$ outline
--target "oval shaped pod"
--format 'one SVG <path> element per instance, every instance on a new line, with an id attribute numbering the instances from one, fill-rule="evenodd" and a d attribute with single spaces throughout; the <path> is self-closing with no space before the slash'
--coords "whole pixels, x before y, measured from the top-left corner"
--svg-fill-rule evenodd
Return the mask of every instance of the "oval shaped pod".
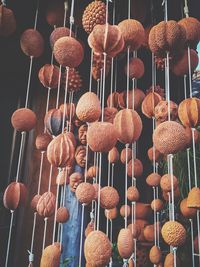
<path id="1" fill-rule="evenodd" d="M 131 230 L 127 228 L 128 229 L 121 229 L 119 233 L 117 241 L 117 245 L 119 253 L 122 258 L 127 259 L 131 256 L 133 252 L 134 244 L 132 236 Z"/>

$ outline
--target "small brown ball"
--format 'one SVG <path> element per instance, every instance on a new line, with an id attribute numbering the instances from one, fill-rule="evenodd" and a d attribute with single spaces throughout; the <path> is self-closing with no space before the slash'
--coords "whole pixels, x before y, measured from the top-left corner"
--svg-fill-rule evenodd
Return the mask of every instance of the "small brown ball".
<path id="1" fill-rule="evenodd" d="M 120 159 L 123 164 L 126 164 L 126 148 L 125 148 L 121 151 L 120 158 Z M 132 159 L 132 155 L 133 153 L 131 148 L 128 148 L 127 151 L 127 162 L 128 162 Z"/>
<path id="2" fill-rule="evenodd" d="M 118 92 L 114 92 L 108 96 L 107 101 L 107 107 L 113 107 L 117 109 L 119 106 L 118 97 L 119 99 L 119 94 Z"/>
<path id="3" fill-rule="evenodd" d="M 49 144 L 52 140 L 52 137 L 47 133 L 42 133 L 44 134 L 39 134 L 36 138 L 35 145 L 37 149 L 42 151 L 46 151 Z"/>
<path id="4" fill-rule="evenodd" d="M 95 183 L 92 184 L 95 190 L 95 195 L 94 200 L 97 201 L 98 201 L 99 193 L 99 192 L 101 188 L 101 186 L 99 184 Z"/>
<path id="5" fill-rule="evenodd" d="M 144 74 L 145 69 L 144 68 L 144 64 L 142 60 L 138 58 L 132 58 L 131 60 L 130 58 L 129 66 L 129 74 L 128 72 L 128 68 L 126 65 L 125 68 L 125 74 L 129 76 L 130 79 L 136 78 L 134 79 L 140 79 Z"/>
<path id="6" fill-rule="evenodd" d="M 57 88 L 58 86 L 60 76 L 59 72 L 59 68 L 57 66 L 48 64 L 46 64 L 39 70 L 38 77 L 43 86 L 47 88 Z"/>
<path id="7" fill-rule="evenodd" d="M 188 195 L 187 202 L 187 207 L 190 208 L 195 208 L 200 209 L 200 188 L 196 187 L 193 187 L 190 191 Z"/>
<path id="8" fill-rule="evenodd" d="M 109 151 L 108 155 L 108 159 L 109 163 L 113 164 L 119 161 L 119 153 L 116 147 L 114 147 Z"/>
<path id="9" fill-rule="evenodd" d="M 156 264 L 156 265 L 160 263 L 162 259 L 162 253 L 159 247 L 155 246 L 153 246 L 150 251 L 149 256 L 151 263 Z"/>
<path id="10" fill-rule="evenodd" d="M 127 103 L 127 91 L 124 91 L 124 94 L 121 95 L 120 93 L 119 97 L 119 105 L 122 109 L 127 107 L 131 109 L 140 110 L 141 106 L 142 103 L 145 97 L 145 96 L 144 92 L 141 89 L 135 88 L 131 90 L 129 90 L 128 95 L 128 106 Z M 121 98 L 122 95 L 122 100 Z"/>
<path id="11" fill-rule="evenodd" d="M 173 246 L 173 247 L 177 247 L 182 245 L 185 243 L 186 237 L 186 231 L 182 224 L 178 223 L 180 222 L 172 221 L 167 221 L 163 226 L 161 230 L 161 233 L 164 240 L 167 244 Z"/>
<path id="12" fill-rule="evenodd" d="M 108 186 L 104 187 L 100 190 L 100 203 L 102 208 L 107 209 L 112 209 L 116 207 L 118 205 L 119 201 L 119 195 L 116 189 L 112 187 Z"/>
<path id="13" fill-rule="evenodd" d="M 172 190 L 171 181 L 171 174 L 166 174 L 162 176 L 160 182 L 161 189 L 164 191 L 169 192 Z M 178 182 L 177 178 L 173 175 L 173 186 L 175 191 L 178 186 Z"/>
<path id="14" fill-rule="evenodd" d="M 51 217 L 53 214 L 55 210 L 56 200 L 55 195 L 51 192 L 45 192 L 40 198 L 37 204 L 36 208 L 39 215 L 45 217 Z"/>
<path id="15" fill-rule="evenodd" d="M 30 205 L 34 212 L 38 210 L 36 208 L 38 203 L 38 202 L 41 196 L 42 195 L 36 194 L 38 195 L 35 195 L 31 201 Z"/>
<path id="16" fill-rule="evenodd" d="M 151 118 L 155 116 L 155 108 L 162 99 L 162 98 L 158 93 L 154 92 L 151 92 L 147 94 L 142 103 L 142 112 L 147 118 Z"/>
<path id="17" fill-rule="evenodd" d="M 56 212 L 56 222 L 60 223 L 64 223 L 68 221 L 70 214 L 69 216 L 69 212 L 67 208 L 65 207 L 60 207 Z"/>
<path id="18" fill-rule="evenodd" d="M 96 178 L 99 170 L 97 166 L 91 166 L 87 171 L 86 177 L 88 178 L 86 179 L 93 179 L 95 176 Z"/>
<path id="19" fill-rule="evenodd" d="M 105 209 L 105 214 L 106 218 L 108 218 L 110 220 L 116 219 L 118 214 L 118 211 L 116 207 L 115 207 L 111 209 Z"/>
<path id="20" fill-rule="evenodd" d="M 92 70 L 92 75 L 95 80 L 97 80 L 101 78 L 101 74 L 103 69 L 104 69 L 104 55 L 102 54 L 95 54 L 93 55 Z M 109 58 L 107 55 L 106 60 L 105 77 L 107 77 L 110 71 L 111 65 L 111 61 L 110 56 Z"/>
<path id="21" fill-rule="evenodd" d="M 149 186 L 154 187 L 158 186 L 160 184 L 161 176 L 159 174 L 155 173 L 150 173 L 152 174 L 148 175 L 147 179 L 146 177 L 146 182 Z"/>
<path id="22" fill-rule="evenodd" d="M 7 8 L 3 5 L 0 5 L 0 36 L 9 36 L 13 34 L 15 32 L 16 28 L 16 22 L 14 14 L 12 10 Z"/>
<path id="23" fill-rule="evenodd" d="M 131 230 L 127 228 L 128 229 L 121 229 L 119 233 L 117 241 L 117 245 L 119 253 L 122 258 L 127 259 L 132 255 L 133 251 L 133 249 L 134 245 L 132 236 L 131 231 Z"/>
<path id="24" fill-rule="evenodd" d="M 95 190 L 93 186 L 89 183 L 83 182 L 84 183 L 80 183 L 77 188 L 75 193 L 77 198 L 81 203 L 88 204 L 92 202 L 92 201 L 95 197 Z"/>
<path id="25" fill-rule="evenodd" d="M 82 46 L 75 38 L 71 37 L 62 37 L 55 42 L 53 50 L 54 55 L 57 62 L 64 67 L 68 67 L 73 68 L 78 67 L 82 61 L 84 56 L 84 51 Z"/>
<path id="26" fill-rule="evenodd" d="M 132 177 L 133 174 L 135 176 L 133 177 L 137 177 L 135 178 L 142 176 L 143 172 L 143 166 L 142 162 L 138 159 L 134 159 L 134 163 L 133 162 L 132 158 L 128 163 L 127 170 L 128 176 Z M 132 164 L 134 164 L 134 165 L 133 169 L 132 167 Z M 133 170 L 133 173 L 132 172 Z"/>
<path id="27" fill-rule="evenodd" d="M 187 148 L 191 147 L 193 140 L 192 141 L 193 136 L 192 138 L 193 133 L 192 132 L 192 128 L 188 127 L 187 128 L 186 126 L 185 131 L 187 137 L 187 141 L 185 145 L 185 148 Z M 196 145 L 198 143 L 200 139 L 200 135 L 198 130 L 196 129 L 194 129 L 194 140 Z"/>
<path id="28" fill-rule="evenodd" d="M 85 237 L 87 237 L 93 230 L 94 232 L 95 227 L 93 222 L 91 222 L 93 221 L 89 222 L 85 230 Z"/>
<path id="29" fill-rule="evenodd" d="M 153 242 L 154 240 L 154 225 L 149 225 L 145 227 L 144 230 L 144 234 L 145 240 L 149 242 Z"/>
<path id="30" fill-rule="evenodd" d="M 21 36 L 20 41 L 21 48 L 25 55 L 35 57 L 39 57 L 43 54 L 44 48 L 44 40 L 42 36 L 37 30 L 31 29 L 26 29 Z"/>
<path id="31" fill-rule="evenodd" d="M 17 109 L 12 115 L 11 120 L 12 125 L 16 130 L 21 132 L 25 131 L 29 131 L 31 130 L 35 127 L 37 119 L 35 113 L 31 110 L 27 108 L 19 108 L 21 109 Z"/>
<path id="32" fill-rule="evenodd" d="M 50 42 L 51 48 L 53 48 L 56 41 L 61 38 L 64 37 L 70 36 L 70 29 L 66 27 L 58 27 L 56 28 L 52 31 L 52 32 L 50 36 Z M 71 36 L 74 37 L 74 34 L 73 31 Z"/>
<path id="33" fill-rule="evenodd" d="M 63 115 L 65 110 L 65 116 L 67 120 L 68 118 L 68 121 L 71 117 L 71 121 L 74 117 L 75 115 L 75 104 L 73 103 L 68 103 L 64 104 L 61 104 L 59 108 L 61 111 Z"/>
<path id="34" fill-rule="evenodd" d="M 187 207 L 187 198 L 186 198 L 182 200 L 180 204 L 180 210 L 183 216 L 187 218 L 191 218 L 195 217 L 197 213 L 197 209 L 195 208 L 191 208 Z"/>
<path id="35" fill-rule="evenodd" d="M 128 217 L 131 215 L 131 209 L 129 205 L 124 205 L 122 206 L 121 206 L 120 210 L 120 214 L 123 218 Z"/>
<path id="36" fill-rule="evenodd" d="M 155 117 L 157 124 L 159 124 L 163 122 L 168 120 L 168 101 L 162 100 L 156 105 L 155 110 Z M 178 105 L 172 101 L 170 101 L 170 120 L 171 120 L 175 121 L 178 115 Z"/>
<path id="37" fill-rule="evenodd" d="M 149 160 L 152 161 L 154 160 L 154 156 L 155 157 L 155 161 L 158 162 L 162 160 L 163 156 L 163 154 L 158 151 L 154 146 L 154 148 L 152 147 L 150 148 L 149 148 L 147 153 L 148 155 Z M 154 154 L 154 150 L 155 148 L 155 152 Z"/>
<path id="38" fill-rule="evenodd" d="M 150 204 L 148 204 L 137 202 L 136 205 L 136 218 L 138 219 L 142 219 L 142 220 L 146 219 L 153 214 L 152 213 L 152 212 Z"/>
<path id="39" fill-rule="evenodd" d="M 130 186 L 127 190 L 127 196 L 128 200 L 132 202 L 136 202 L 138 201 L 140 196 L 139 193 L 138 189 L 134 186 Z"/>
<path id="40" fill-rule="evenodd" d="M 136 224 L 129 224 L 128 227 L 131 231 L 133 238 L 136 239 L 138 238 L 141 232 L 141 229 L 139 225 L 135 223 Z"/>
<path id="41" fill-rule="evenodd" d="M 83 84 L 82 78 L 79 72 L 79 71 L 74 68 L 69 68 L 68 72 L 68 76 L 67 75 L 67 71 L 63 72 L 61 78 L 61 85 L 63 88 L 63 89 L 68 91 L 69 92 L 77 92 L 82 88 Z M 68 77 L 67 87 L 66 86 L 66 78 Z"/>
<path id="42" fill-rule="evenodd" d="M 174 255 L 173 253 L 169 253 L 165 258 L 164 265 L 164 267 L 174 267 Z M 176 265 L 177 267 L 181 267 L 180 261 L 178 257 L 177 256 L 176 254 Z"/>
<path id="43" fill-rule="evenodd" d="M 151 203 L 151 207 L 153 211 L 159 212 L 163 209 L 164 205 L 163 201 L 159 199 L 154 199 Z"/>
<path id="44" fill-rule="evenodd" d="M 45 115 L 44 120 L 44 124 L 46 128 L 47 131 L 50 135 L 57 136 L 62 133 L 63 117 L 63 112 L 59 109 L 50 109 Z"/>

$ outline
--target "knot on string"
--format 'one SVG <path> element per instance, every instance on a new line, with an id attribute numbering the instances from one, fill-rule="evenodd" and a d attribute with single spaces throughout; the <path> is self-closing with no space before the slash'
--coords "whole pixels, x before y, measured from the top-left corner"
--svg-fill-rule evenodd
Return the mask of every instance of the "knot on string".
<path id="1" fill-rule="evenodd" d="M 72 16 L 70 16 L 70 24 L 74 24 L 74 17 Z"/>
<path id="2" fill-rule="evenodd" d="M 178 251 L 177 250 L 177 247 L 173 247 L 172 250 L 174 252 Z"/>
<path id="3" fill-rule="evenodd" d="M 128 267 L 128 259 L 123 259 L 123 267 Z"/>
<path id="4" fill-rule="evenodd" d="M 33 263 L 34 261 L 34 255 L 31 251 L 27 250 L 29 254 L 29 263 Z"/>
<path id="5" fill-rule="evenodd" d="M 92 222 L 93 222 L 95 218 L 94 214 L 94 210 L 93 209 L 90 213 L 90 218 Z"/>

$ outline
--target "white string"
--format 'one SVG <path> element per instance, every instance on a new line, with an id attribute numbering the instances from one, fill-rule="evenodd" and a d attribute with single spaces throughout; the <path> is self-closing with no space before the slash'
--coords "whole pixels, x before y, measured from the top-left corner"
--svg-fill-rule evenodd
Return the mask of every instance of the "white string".
<path id="1" fill-rule="evenodd" d="M 80 242 L 79 257 L 79 266 L 83 266 L 81 265 L 82 263 L 82 251 L 83 237 L 83 232 L 84 220 L 84 216 L 85 204 L 82 204 L 82 208 L 81 221 L 81 229 Z"/>
<path id="2" fill-rule="evenodd" d="M 19 175 L 21 167 L 22 161 L 22 154 L 24 153 L 22 153 L 24 149 L 25 142 L 26 136 L 26 132 L 21 132 L 21 137 L 20 148 L 18 162 L 17 169 L 16 180 L 14 181 L 18 182 L 19 180 Z"/>
<path id="3" fill-rule="evenodd" d="M 9 233 L 7 247 L 6 258 L 5 267 L 9 266 L 8 265 L 9 254 L 10 250 L 10 246 L 12 231 L 13 220 L 14 214 L 14 210 L 9 211 L 11 212 L 10 224 Z"/>
<path id="4" fill-rule="evenodd" d="M 44 250 L 45 246 L 46 239 L 46 235 L 47 227 L 48 219 L 46 216 L 44 219 L 44 226 L 43 239 L 42 252 Z"/>
<path id="5" fill-rule="evenodd" d="M 170 173 L 171 185 L 171 195 L 172 201 L 171 199 L 172 207 L 172 221 L 173 221 L 175 220 L 174 215 L 174 187 L 173 172 L 173 156 L 171 153 L 169 156 L 168 154 L 169 160 L 169 167 L 170 171 L 169 175 Z"/>
<path id="6" fill-rule="evenodd" d="M 74 2 L 76 1 L 72 0 L 71 5 L 70 20 L 70 38 L 72 35 L 72 30 L 74 22 Z"/>
<path id="7" fill-rule="evenodd" d="M 127 208 L 128 210 L 127 195 L 127 186 L 128 188 L 127 183 L 128 177 L 127 173 L 128 157 L 128 150 L 129 144 L 127 144 L 125 145 L 126 153 L 126 158 L 125 173 L 125 228 L 127 228 L 127 220 L 128 216 L 128 212 Z"/>
<path id="8" fill-rule="evenodd" d="M 93 60 L 94 54 L 93 56 L 93 52 L 91 49 L 91 57 L 90 70 L 90 77 L 89 88 L 89 92 L 91 92 L 92 88 L 92 72 Z"/>
<path id="9" fill-rule="evenodd" d="M 97 231 L 99 231 L 100 215 L 100 193 L 101 179 L 101 175 L 102 171 L 101 173 L 102 161 L 102 154 L 100 151 L 99 156 L 100 156 L 99 159 L 99 183 L 98 196 L 98 200 L 97 215 Z"/>
<path id="10" fill-rule="evenodd" d="M 153 187 L 153 195 L 154 203 L 153 207 L 154 209 L 154 243 L 156 247 L 157 245 L 157 233 L 156 228 L 157 230 L 156 224 L 157 220 L 156 215 L 156 205 L 155 207 L 156 192 L 155 187 Z"/>
<path id="11" fill-rule="evenodd" d="M 197 213 L 197 231 L 198 241 L 198 245 L 199 259 L 199 265 L 200 263 L 200 212 L 198 208 Z"/>
<path id="12" fill-rule="evenodd" d="M 194 252 L 194 237 L 193 233 L 194 235 L 193 221 L 192 219 L 188 219 L 190 220 L 191 230 L 191 243 L 192 257 L 192 267 L 195 267 L 195 263 Z"/>
<path id="13" fill-rule="evenodd" d="M 30 253 L 33 254 L 34 239 L 35 237 L 35 228 L 36 224 L 37 212 L 34 212 L 33 226 L 32 231 L 31 247 Z"/>
<path id="14" fill-rule="evenodd" d="M 127 52 L 127 82 L 126 80 L 127 84 L 127 94 L 126 98 L 127 106 L 126 108 L 128 109 L 129 107 L 129 82 L 130 68 L 129 61 L 130 63 L 130 48 L 128 45 Z M 133 104 L 134 106 L 134 103 Z"/>
<path id="15" fill-rule="evenodd" d="M 189 86 L 190 98 L 192 98 L 192 79 L 191 64 L 191 57 L 190 52 L 190 48 L 189 45 L 187 49 L 188 55 L 188 66 L 189 74 L 188 72 L 189 80 Z"/>
<path id="16" fill-rule="evenodd" d="M 30 62 L 29 69 L 28 80 L 26 93 L 25 108 L 29 107 L 28 106 L 28 104 L 30 89 L 31 78 L 32 72 L 33 60 L 33 56 L 30 56 Z"/>
<path id="17" fill-rule="evenodd" d="M 156 216 L 157 214 L 156 218 L 157 216 L 157 245 L 160 249 L 160 234 L 159 227 L 160 221 L 159 216 L 159 212 L 157 212 Z"/>
<path id="18" fill-rule="evenodd" d="M 64 108 L 63 113 L 62 128 L 62 134 L 64 131 L 65 124 L 66 108 L 67 97 L 68 89 L 69 73 L 69 67 L 66 67 L 66 82 L 65 87 L 64 102 Z"/>
<path id="19" fill-rule="evenodd" d="M 53 229 L 53 233 L 52 244 L 54 244 L 55 240 L 56 225 L 56 220 L 58 207 L 58 203 L 59 189 L 59 182 L 57 185 L 56 198 L 56 202 L 55 209 L 54 218 Z"/>
<path id="20" fill-rule="evenodd" d="M 128 0 L 128 19 L 130 19 L 131 15 L 131 4 L 130 0 Z"/>
<path id="21" fill-rule="evenodd" d="M 107 54 L 105 53 L 103 53 L 104 57 L 104 61 L 103 74 L 103 81 L 102 96 L 102 104 L 101 102 L 102 106 L 102 113 L 101 120 L 103 123 L 104 115 L 104 109 L 105 93 L 105 89 L 106 73 L 106 60 Z"/>
<path id="22" fill-rule="evenodd" d="M 191 128 L 192 134 L 192 138 L 193 154 L 193 159 L 194 169 L 194 173 L 195 187 L 198 187 L 197 175 L 196 160 L 196 155 L 195 140 L 195 128 Z"/>
<path id="23" fill-rule="evenodd" d="M 110 97 L 111 95 L 110 100 L 110 107 L 114 106 L 113 105 L 113 96 L 112 98 L 113 92 L 113 78 L 114 64 L 114 58 L 112 58 L 111 61 L 111 77 L 110 92 Z"/>
<path id="24" fill-rule="evenodd" d="M 53 167 L 51 164 L 50 169 L 49 179 L 48 192 L 50 192 L 51 183 L 52 179 L 52 175 Z"/>
<path id="25" fill-rule="evenodd" d="M 117 80 L 118 74 L 117 76 L 118 68 L 118 61 L 116 57 L 115 59 L 115 79 L 114 88 L 114 92 L 118 91 L 117 90 Z"/>
<path id="26" fill-rule="evenodd" d="M 61 82 L 62 71 L 62 67 L 60 64 L 59 69 L 59 76 L 58 83 L 57 94 L 56 105 L 56 109 L 58 109 L 59 103 L 60 92 Z"/>

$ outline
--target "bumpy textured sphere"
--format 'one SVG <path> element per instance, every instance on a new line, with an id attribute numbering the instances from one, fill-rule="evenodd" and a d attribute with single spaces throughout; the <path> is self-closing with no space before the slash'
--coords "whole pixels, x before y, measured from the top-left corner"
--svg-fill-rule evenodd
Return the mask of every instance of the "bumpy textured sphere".
<path id="1" fill-rule="evenodd" d="M 187 207 L 190 208 L 195 208 L 200 209 L 200 188 L 196 187 L 193 187 L 190 191 L 188 195 L 187 202 Z"/>
<path id="2" fill-rule="evenodd" d="M 84 29 L 88 34 L 91 33 L 94 27 L 99 24 L 103 25 L 106 21 L 106 4 L 101 1 L 93 1 L 88 5 L 84 11 L 82 19 L 82 24 Z"/>
<path id="3" fill-rule="evenodd" d="M 147 94 L 142 103 L 142 112 L 146 117 L 150 118 L 154 117 L 155 113 L 155 108 L 162 99 L 162 98 L 158 93 L 154 92 L 151 92 Z"/>
<path id="4" fill-rule="evenodd" d="M 44 124 L 46 127 L 47 132 L 51 135 L 55 136 L 59 135 L 62 131 L 63 115 L 61 109 L 50 109 L 46 114 L 44 120 Z"/>
<path id="5" fill-rule="evenodd" d="M 184 27 L 186 32 L 186 40 L 188 44 L 195 45 L 200 41 L 200 23 L 198 19 L 191 17 L 187 17 L 189 18 L 184 18 L 178 22 L 178 24 Z"/>
<path id="6" fill-rule="evenodd" d="M 27 29 L 26 32 L 25 30 L 21 36 L 20 42 L 21 48 L 25 55 L 35 57 L 40 57 L 42 54 L 44 50 L 44 40 L 42 36 L 37 30 L 31 29 Z"/>
<path id="7" fill-rule="evenodd" d="M 119 111 L 115 117 L 114 121 L 114 125 L 118 132 L 119 136 L 118 138 L 120 142 L 127 144 L 130 144 L 138 140 L 141 134 L 142 130 L 142 122 L 140 117 L 137 112 L 130 109 L 126 109 Z"/>
<path id="8" fill-rule="evenodd" d="M 124 91 L 124 94 L 121 95 L 120 93 L 119 98 L 119 107 L 123 109 L 129 107 L 127 108 L 133 109 L 133 106 L 135 110 L 139 110 L 141 107 L 142 101 L 144 100 L 145 96 L 144 92 L 141 90 L 137 88 L 132 89 L 134 90 L 129 90 L 128 95 L 128 106 L 127 103 L 127 91 Z M 134 102 L 133 100 L 134 98 Z"/>
<path id="9" fill-rule="evenodd" d="M 95 190 L 92 184 L 84 182 L 85 183 L 80 183 L 77 188 L 75 193 L 77 198 L 79 201 L 79 202 L 87 204 L 91 203 L 92 201 L 95 197 Z"/>
<path id="10" fill-rule="evenodd" d="M 6 6 L 0 5 L 0 36 L 9 36 L 11 35 L 15 32 L 16 28 L 16 22 L 15 17 L 12 10 L 5 7 Z"/>
<path id="11" fill-rule="evenodd" d="M 99 231 L 92 231 L 87 237 L 84 244 L 84 251 L 85 257 L 87 262 L 91 264 L 91 266 L 100 267 L 105 266 L 109 263 L 112 252 L 112 247 L 110 242 L 108 238 L 103 232 Z"/>
<path id="12" fill-rule="evenodd" d="M 130 186 L 127 190 L 127 196 L 128 200 L 132 202 L 133 201 L 138 201 L 139 199 L 139 195 L 140 197 L 138 189 L 134 186 Z"/>
<path id="13" fill-rule="evenodd" d="M 101 207 L 107 209 L 111 209 L 117 206 L 119 202 L 119 195 L 116 189 L 112 187 L 108 186 L 104 187 L 100 190 L 100 201 Z"/>
<path id="14" fill-rule="evenodd" d="M 66 27 L 57 27 L 59 28 L 55 28 L 51 34 L 50 37 L 50 42 L 51 48 L 53 48 L 56 41 L 61 38 L 63 37 L 70 36 L 70 29 Z M 73 31 L 71 36 L 74 37 L 74 34 Z"/>
<path id="15" fill-rule="evenodd" d="M 150 186 L 155 187 L 153 186 L 158 186 L 160 184 L 161 176 L 159 174 L 155 173 L 151 173 L 146 179 L 146 183 Z"/>
<path id="16" fill-rule="evenodd" d="M 42 151 L 46 151 L 49 144 L 52 140 L 52 137 L 47 133 L 42 133 L 44 134 L 39 134 L 36 138 L 35 144 L 37 149 Z"/>
<path id="17" fill-rule="evenodd" d="M 31 110 L 27 108 L 19 108 L 21 109 L 17 109 L 12 115 L 11 120 L 12 125 L 16 130 L 21 132 L 25 131 L 29 131 L 31 130 L 35 127 L 37 119 L 35 113 Z"/>
<path id="18" fill-rule="evenodd" d="M 168 101 L 162 100 L 156 105 L 155 110 L 155 118 L 157 122 L 158 123 L 160 124 L 161 123 L 168 120 Z M 176 119 L 178 115 L 178 105 L 172 101 L 170 101 L 170 120 L 176 120 Z"/>
<path id="19" fill-rule="evenodd" d="M 101 74 L 104 67 L 104 55 L 102 54 L 93 54 L 92 71 L 92 75 L 95 80 L 97 80 L 101 78 Z M 107 56 L 106 59 L 106 65 L 105 76 L 107 77 L 110 71 L 111 64 L 111 60 L 110 57 Z"/>
<path id="20" fill-rule="evenodd" d="M 132 236 L 131 230 L 127 228 L 128 229 L 121 229 L 119 233 L 117 241 L 117 245 L 119 253 L 122 258 L 127 259 L 132 255 L 134 246 L 134 242 Z"/>
<path id="21" fill-rule="evenodd" d="M 46 64 L 39 70 L 38 77 L 43 86 L 47 88 L 56 88 L 58 87 L 59 77 L 59 68 L 57 66 L 48 64 Z"/>
<path id="22" fill-rule="evenodd" d="M 132 58 L 131 60 L 130 58 L 129 66 L 129 75 L 128 72 L 128 68 L 126 65 L 125 68 L 125 74 L 129 76 L 130 79 L 136 78 L 134 79 L 140 79 L 144 74 L 145 69 L 144 68 L 144 64 L 142 60 L 138 58 Z"/>
<path id="23" fill-rule="evenodd" d="M 91 92 L 88 92 L 83 95 L 82 95 L 77 104 L 76 110 L 76 114 L 78 118 L 82 121 L 87 122 L 93 122 L 98 120 L 101 114 L 101 108 L 99 99 L 95 93 Z"/>
<path id="24" fill-rule="evenodd" d="M 183 216 L 187 218 L 191 218 L 195 217 L 197 213 L 197 209 L 195 208 L 187 207 L 187 198 L 186 198 L 182 200 L 180 204 L 180 210 Z"/>
<path id="25" fill-rule="evenodd" d="M 37 206 L 36 208 L 39 215 L 45 217 L 51 217 L 53 214 L 55 210 L 56 200 L 55 195 L 51 192 L 45 192 L 40 198 L 37 204 Z"/>
<path id="26" fill-rule="evenodd" d="M 60 207 L 56 212 L 56 221 L 59 223 L 63 223 L 67 222 L 70 216 L 69 213 L 68 209 L 65 207 Z"/>
<path id="27" fill-rule="evenodd" d="M 114 92 L 108 96 L 107 101 L 107 107 L 113 107 L 118 108 L 119 106 L 118 97 L 119 99 L 119 94 L 118 92 Z"/>
<path id="28" fill-rule="evenodd" d="M 163 226 L 161 230 L 161 233 L 164 240 L 167 244 L 173 246 L 173 247 L 177 247 L 182 245 L 185 243 L 186 237 L 186 231 L 182 224 L 176 221 L 167 221 Z"/>
<path id="29" fill-rule="evenodd" d="M 164 265 L 164 267 L 167 267 L 174 266 L 174 255 L 173 253 L 169 253 L 165 258 Z M 177 267 L 181 267 L 181 264 L 179 259 L 177 255 L 176 256 L 176 265 Z"/>
<path id="30" fill-rule="evenodd" d="M 138 177 L 142 176 L 143 172 L 143 166 L 142 162 L 138 159 L 134 159 L 134 162 L 132 159 L 128 162 L 127 169 L 128 176 L 132 177 L 132 175 L 137 178 Z M 132 164 L 134 164 L 134 166 L 132 169 Z M 134 173 L 131 172 L 134 171 Z"/>
<path id="31" fill-rule="evenodd" d="M 82 61 L 84 56 L 84 51 L 82 46 L 75 38 L 71 37 L 62 37 L 55 42 L 53 50 L 54 55 L 57 62 L 64 67 L 68 67 L 73 68 L 78 67 Z"/>
<path id="32" fill-rule="evenodd" d="M 54 243 L 54 244 L 48 246 L 43 250 L 41 259 L 40 263 L 40 267 L 59 267 L 60 263 L 61 250 L 59 246 Z"/>
<path id="33" fill-rule="evenodd" d="M 118 26 L 121 32 L 124 39 L 126 48 L 129 47 L 131 51 L 139 49 L 143 42 L 144 42 L 145 34 L 144 29 L 142 25 L 139 21 L 131 19 L 126 19 L 119 23 Z"/>
<path id="34" fill-rule="evenodd" d="M 170 192 L 172 190 L 171 185 L 171 176 L 170 174 L 166 174 L 162 176 L 160 181 L 160 185 L 163 191 Z M 174 175 L 173 178 L 173 186 L 175 191 L 178 186 L 178 181 L 176 177 Z"/>
<path id="35" fill-rule="evenodd" d="M 67 91 L 70 92 L 75 92 L 79 91 L 82 87 L 82 79 L 79 73 L 76 69 L 72 68 L 69 68 L 68 72 L 68 76 Z M 61 79 L 62 77 L 61 84 L 62 82 L 62 86 L 66 91 L 66 79 L 67 75 L 66 74 L 66 70 L 62 75 Z"/>
<path id="36" fill-rule="evenodd" d="M 187 141 L 187 137 L 186 136 L 184 127 L 178 123 L 174 121 L 166 121 L 157 126 L 153 134 L 153 141 L 156 148 L 158 150 L 163 154 L 167 155 L 168 154 L 172 154 L 176 153 L 184 148 Z"/>
<path id="37" fill-rule="evenodd" d="M 156 264 L 156 265 L 160 263 L 162 259 L 162 253 L 159 247 L 155 246 L 153 246 L 150 251 L 149 256 L 151 263 Z"/>
<path id="38" fill-rule="evenodd" d="M 116 144 L 117 143 L 118 133 L 116 129 L 113 124 L 106 122 L 94 122 L 88 127 L 87 136 L 87 140 L 88 144 L 92 151 L 97 152 L 107 152 L 111 150 Z"/>

